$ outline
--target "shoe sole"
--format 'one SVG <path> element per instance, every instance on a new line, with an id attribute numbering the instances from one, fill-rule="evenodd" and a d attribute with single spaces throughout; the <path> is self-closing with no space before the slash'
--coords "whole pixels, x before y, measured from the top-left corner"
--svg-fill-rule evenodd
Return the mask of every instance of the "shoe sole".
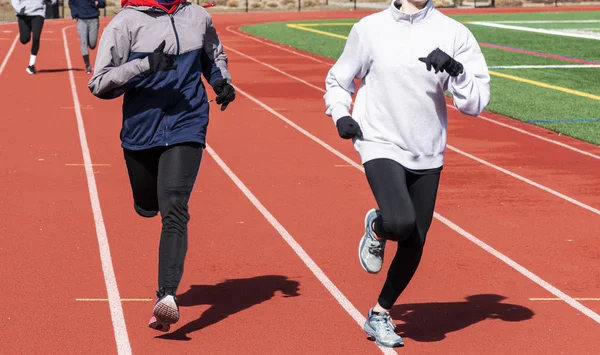
<path id="1" fill-rule="evenodd" d="M 365 228 L 365 232 L 359 243 L 358 252 L 359 260 L 362 268 L 367 272 L 371 274 L 375 274 L 379 273 L 382 269 L 375 271 L 369 270 L 363 261 L 363 260 L 361 256 L 361 251 L 366 241 L 367 230 L 368 226 L 368 218 L 370 214 L 374 211 L 376 211 L 376 209 L 371 209 L 366 213 L 364 221 Z"/>
<path id="2" fill-rule="evenodd" d="M 35 73 L 31 71 L 27 68 L 26 71 L 27 73 L 32 75 Z"/>
<path id="3" fill-rule="evenodd" d="M 170 324 L 166 323 L 163 322 L 159 320 L 154 316 L 150 319 L 149 327 L 158 331 L 167 332 L 170 330 Z"/>
<path id="4" fill-rule="evenodd" d="M 170 330 L 170 325 L 176 323 L 179 319 L 179 313 L 178 309 L 167 304 L 162 302 L 155 305 L 153 312 L 153 316 L 150 321 L 149 327 L 156 330 L 166 332 Z"/>

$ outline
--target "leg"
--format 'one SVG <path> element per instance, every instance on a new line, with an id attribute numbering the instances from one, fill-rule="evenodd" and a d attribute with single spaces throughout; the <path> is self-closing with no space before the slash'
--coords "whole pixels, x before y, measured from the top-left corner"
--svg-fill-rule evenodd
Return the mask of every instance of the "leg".
<path id="1" fill-rule="evenodd" d="M 158 181 L 158 195 L 159 207 L 162 219 L 162 229 L 159 250 L 159 293 L 163 288 L 166 293 L 174 295 L 182 277 L 187 247 L 188 232 L 187 228 L 190 217 L 188 210 L 188 204 L 198 173 L 202 155 L 202 149 L 199 145 L 191 144 L 183 144 L 168 148 L 161 156 L 159 164 Z"/>
<path id="2" fill-rule="evenodd" d="M 19 29 L 20 41 L 22 44 L 26 44 L 30 41 L 32 28 L 31 27 L 31 17 L 27 16 L 20 16 L 19 14 L 18 19 L 18 27 Z"/>
<path id="3" fill-rule="evenodd" d="M 188 209 L 188 204 L 195 181 L 198 173 L 202 155 L 202 148 L 195 144 L 183 144 L 168 148 L 161 156 L 159 161 L 158 190 L 159 207 L 162 218 L 162 229 L 159 249 L 158 298 L 153 311 L 153 315 L 149 323 L 149 327 L 161 331 L 169 331 L 170 325 L 179 321 L 179 310 L 176 298 L 176 291 L 182 276 L 187 247 L 189 214 Z"/>
<path id="4" fill-rule="evenodd" d="M 422 256 L 427 233 L 432 221 L 438 188 L 439 184 L 440 174 L 420 175 L 408 173 L 408 188 L 413 208 L 416 217 L 414 227 L 408 238 L 399 242 L 396 254 L 392 262 L 385 282 L 380 294 L 378 301 L 380 306 L 387 310 L 391 309 L 398 298 L 407 286 L 416 272 Z"/>
<path id="5" fill-rule="evenodd" d="M 388 272 L 387 278 L 380 293 L 377 305 L 369 310 L 368 318 L 363 328 L 367 333 L 373 337 L 379 345 L 391 347 L 404 345 L 402 339 L 394 331 L 395 325 L 389 314 L 390 310 L 400 294 L 406 287 L 415 273 L 421 259 L 426 233 L 431 222 L 439 178 L 439 174 L 433 175 L 417 175 L 409 172 L 396 162 L 386 159 L 378 159 L 365 163 L 365 173 L 380 209 L 380 213 L 372 212 L 365 238 L 370 234 L 374 234 L 371 244 L 376 247 L 380 243 L 384 244 L 387 239 L 399 241 L 396 254 Z M 365 255 L 370 256 L 370 250 L 361 254 L 361 259 Z"/>
<path id="6" fill-rule="evenodd" d="M 80 48 L 86 68 L 90 67 L 89 66 L 89 62 L 88 41 L 88 27 L 86 21 L 88 20 L 78 19 L 76 21 L 77 32 L 80 40 Z"/>
<path id="7" fill-rule="evenodd" d="M 41 35 L 45 19 L 41 16 L 35 16 L 32 20 L 32 42 L 31 55 L 35 56 L 37 55 L 39 50 L 40 44 Z"/>
<path id="8" fill-rule="evenodd" d="M 149 218 L 157 215 L 159 208 L 157 191 L 158 168 L 161 149 L 155 148 L 153 149 L 138 151 L 128 150 L 124 149 L 124 156 L 129 176 L 134 202 L 134 209 L 140 216 Z"/>
<path id="9" fill-rule="evenodd" d="M 98 36 L 99 28 L 99 18 L 95 18 L 87 20 L 88 28 L 88 40 L 89 48 L 93 50 L 96 48 Z"/>

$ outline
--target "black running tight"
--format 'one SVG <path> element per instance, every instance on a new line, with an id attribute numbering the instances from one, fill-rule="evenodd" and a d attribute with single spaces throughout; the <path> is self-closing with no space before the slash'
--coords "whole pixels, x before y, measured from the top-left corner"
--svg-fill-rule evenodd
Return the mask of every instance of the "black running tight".
<path id="1" fill-rule="evenodd" d="M 138 214 L 144 217 L 154 217 L 160 212 L 162 220 L 162 228 L 159 247 L 158 288 L 172 289 L 170 293 L 174 294 L 183 275 L 184 264 L 188 243 L 188 224 L 190 217 L 188 210 L 188 204 L 199 170 L 203 149 L 199 144 L 182 144 L 173 146 L 154 148 L 140 151 L 124 150 L 124 154 L 132 190 L 134 203 L 134 208 Z"/>
<path id="2" fill-rule="evenodd" d="M 432 221 L 440 176 L 441 168 L 428 171 L 410 171 L 395 161 L 387 159 L 376 159 L 364 163 L 366 176 L 380 210 L 374 226 L 375 233 L 381 238 L 398 242 L 397 252 L 388 271 L 387 277 L 379 296 L 378 302 L 383 308 L 390 309 L 407 286 L 414 275 L 420 262 L 422 255 L 427 233 Z"/>
<path id="3" fill-rule="evenodd" d="M 32 40 L 31 55 L 37 55 L 40 47 L 40 40 L 45 18 L 41 16 L 28 16 L 18 15 L 18 24 L 20 36 L 20 40 L 22 44 L 25 44 Z"/>

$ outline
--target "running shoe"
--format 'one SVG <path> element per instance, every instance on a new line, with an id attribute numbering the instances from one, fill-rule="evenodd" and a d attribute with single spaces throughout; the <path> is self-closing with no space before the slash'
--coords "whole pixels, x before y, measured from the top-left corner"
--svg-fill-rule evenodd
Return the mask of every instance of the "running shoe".
<path id="1" fill-rule="evenodd" d="M 36 74 L 36 69 L 34 65 L 31 65 L 26 68 L 27 73 L 32 74 Z"/>
<path id="2" fill-rule="evenodd" d="M 363 327 L 364 331 L 375 341 L 377 345 L 387 347 L 402 347 L 404 344 L 402 339 L 395 331 L 396 325 L 389 314 L 385 312 L 375 313 L 371 307 L 368 314 L 368 317 Z"/>
<path id="3" fill-rule="evenodd" d="M 373 230 L 373 223 L 377 216 L 377 209 L 370 209 L 365 216 L 365 232 L 359 243 L 359 258 L 361 265 L 367 272 L 375 274 L 381 270 L 383 263 L 386 240 L 384 239 L 379 240 L 375 238 L 375 234 Z"/>
<path id="4" fill-rule="evenodd" d="M 150 320 L 149 325 L 150 328 L 160 331 L 167 332 L 170 330 L 170 325 L 176 323 L 179 319 L 179 309 L 175 295 L 165 295 L 158 298 L 155 304 L 153 311 L 153 315 Z"/>

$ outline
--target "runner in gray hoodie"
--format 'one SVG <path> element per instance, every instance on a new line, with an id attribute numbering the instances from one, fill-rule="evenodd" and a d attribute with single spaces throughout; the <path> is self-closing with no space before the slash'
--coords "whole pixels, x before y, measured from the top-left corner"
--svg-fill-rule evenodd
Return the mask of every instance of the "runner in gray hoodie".
<path id="1" fill-rule="evenodd" d="M 27 44 L 31 39 L 32 41 L 31 52 L 29 64 L 26 70 L 29 74 L 36 74 L 36 70 L 35 65 L 40 46 L 41 35 L 45 19 L 46 9 L 46 4 L 55 4 L 57 0 L 11 0 L 12 5 L 17 14 L 20 37 L 21 44 Z"/>
<path id="2" fill-rule="evenodd" d="M 386 240 L 396 241 L 398 246 L 376 305 L 369 310 L 364 329 L 379 345 L 392 347 L 403 345 L 402 338 L 394 332 L 395 325 L 389 312 L 414 275 L 421 260 L 427 232 L 431 225 L 446 145 L 447 124 L 446 89 L 452 94 L 455 106 L 463 113 L 473 116 L 478 116 L 490 101 L 490 79 L 486 62 L 472 33 L 462 24 L 444 15 L 435 9 L 432 0 L 393 0 L 391 6 L 385 10 L 361 19 L 351 30 L 343 53 L 327 75 L 325 101 L 328 115 L 332 116 L 341 137 L 352 140 L 365 168 L 365 173 L 379 208 L 369 210 L 365 217 L 365 231 L 360 241 L 358 254 L 361 265 L 368 273 L 378 273 L 382 267 Z M 355 79 L 361 80 L 351 117 L 352 94 L 356 92 Z"/>

